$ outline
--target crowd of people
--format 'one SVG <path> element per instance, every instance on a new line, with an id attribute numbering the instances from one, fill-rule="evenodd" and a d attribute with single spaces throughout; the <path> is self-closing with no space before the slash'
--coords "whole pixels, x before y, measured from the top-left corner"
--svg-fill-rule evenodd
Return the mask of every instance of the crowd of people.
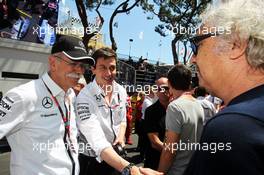
<path id="1" fill-rule="evenodd" d="M 12 150 L 10 166 L 11 174 L 17 174 L 26 175 L 30 174 L 97 175 L 113 175 L 117 174 L 128 175 L 160 175 L 164 174 L 175 175 L 233 175 L 264 174 L 264 113 L 263 109 L 264 97 L 264 53 L 263 10 L 264 4 L 262 0 L 234 0 L 218 4 L 218 7 L 207 9 L 202 18 L 202 24 L 196 36 L 190 40 L 193 54 L 191 61 L 197 66 L 200 86 L 192 89 L 192 72 L 184 65 L 179 64 L 170 69 L 167 75 L 158 78 L 147 94 L 143 92 L 136 92 L 129 98 L 125 88 L 115 82 L 117 57 L 115 51 L 106 47 L 98 49 L 89 57 L 80 39 L 70 36 L 58 36 L 48 59 L 49 70 L 40 79 L 31 81 L 23 85 L 13 88 L 4 95 L 0 104 L 0 138 L 6 136 Z M 145 168 L 139 167 L 123 158 L 125 144 L 132 144 L 131 136 L 133 125 L 135 121 L 135 132 L 139 135 L 138 149 Z M 90 67 L 95 78 L 84 87 L 79 80 L 87 67 Z M 204 28 L 214 30 L 218 27 L 223 27 L 227 30 L 204 33 Z"/>

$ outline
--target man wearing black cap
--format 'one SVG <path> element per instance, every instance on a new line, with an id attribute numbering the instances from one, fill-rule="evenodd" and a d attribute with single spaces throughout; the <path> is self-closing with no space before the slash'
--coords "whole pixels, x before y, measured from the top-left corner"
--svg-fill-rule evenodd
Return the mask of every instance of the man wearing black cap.
<path id="1" fill-rule="evenodd" d="M 11 174 L 29 175 L 30 174 L 61 175 L 75 175 L 79 174 L 77 136 L 77 130 L 75 120 L 75 114 L 73 109 L 72 100 L 75 96 L 74 91 L 70 88 L 76 85 L 79 79 L 84 72 L 85 65 L 94 64 L 94 60 L 88 56 L 81 40 L 70 36 L 59 36 L 52 49 L 51 54 L 48 58 L 49 71 L 40 78 L 14 88 L 6 93 L 0 103 L 0 139 L 6 136 L 12 150 L 10 168 Z"/>

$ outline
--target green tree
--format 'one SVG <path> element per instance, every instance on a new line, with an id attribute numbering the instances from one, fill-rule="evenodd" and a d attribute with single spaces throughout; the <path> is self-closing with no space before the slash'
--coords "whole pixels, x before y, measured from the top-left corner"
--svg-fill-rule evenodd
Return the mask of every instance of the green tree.
<path id="1" fill-rule="evenodd" d="M 177 42 L 186 40 L 190 37 L 192 32 L 183 32 L 186 31 L 194 31 L 195 28 L 200 21 L 199 21 L 198 17 L 207 6 L 212 0 L 145 0 L 141 1 L 141 5 L 144 11 L 150 12 L 158 17 L 161 23 L 155 27 L 155 31 L 164 37 L 168 36 L 168 32 L 173 38 L 171 42 L 171 46 L 174 64 L 178 64 L 179 60 L 178 55 L 175 48 Z M 186 64 L 186 55 L 187 49 L 185 49 L 184 57 L 184 64 Z M 186 48 L 186 42 L 183 42 L 185 48 Z"/>
<path id="2" fill-rule="evenodd" d="M 115 0 L 84 0 L 86 1 L 80 0 L 75 0 L 80 18 L 82 22 L 84 29 L 88 28 L 88 17 L 86 11 L 86 9 L 91 10 L 95 9 L 100 19 L 101 23 L 101 24 L 98 29 L 101 29 L 104 23 L 104 19 L 101 14 L 99 10 L 102 4 L 103 5 L 112 5 L 117 1 Z M 117 49 L 117 45 L 114 38 L 113 25 L 114 19 L 118 14 L 123 13 L 127 13 L 127 14 L 142 0 L 135 0 L 135 2 L 133 2 L 131 6 L 129 6 L 130 0 L 125 0 L 116 7 L 112 14 L 110 18 L 109 25 L 109 34 L 110 40 L 112 44 L 112 49 L 116 51 Z M 89 34 L 85 32 L 83 38 L 84 45 L 87 47 L 88 43 L 91 38 L 97 34 L 97 32 L 89 33 Z"/>
<path id="3" fill-rule="evenodd" d="M 112 49 L 116 51 L 117 49 L 117 45 L 114 38 L 113 30 L 113 26 L 114 18 L 115 18 L 117 14 L 124 13 L 128 13 L 142 0 L 135 0 L 135 1 L 130 7 L 129 4 L 128 5 L 129 1 L 130 0 L 125 0 L 125 1 L 119 4 L 116 8 L 112 14 L 110 18 L 109 25 L 109 32 L 110 38 L 112 45 Z"/>
<path id="4" fill-rule="evenodd" d="M 101 23 L 100 24 L 99 29 L 100 31 L 104 23 L 104 19 L 101 14 L 99 10 L 99 9 L 101 6 L 102 5 L 112 5 L 114 2 L 114 0 L 84 0 L 86 1 L 80 0 L 75 0 L 78 11 L 78 13 L 82 22 L 82 24 L 84 28 L 85 29 L 88 29 L 89 25 L 89 22 L 86 9 L 87 9 L 91 10 L 95 8 Z M 90 39 L 96 35 L 98 31 L 97 31 L 90 33 L 84 32 L 83 41 L 84 44 L 87 50 L 88 50 L 88 44 Z"/>

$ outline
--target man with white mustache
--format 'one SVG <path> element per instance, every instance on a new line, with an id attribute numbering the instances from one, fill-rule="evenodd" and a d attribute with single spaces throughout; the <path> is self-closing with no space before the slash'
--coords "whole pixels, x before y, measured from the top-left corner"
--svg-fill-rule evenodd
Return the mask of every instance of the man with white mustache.
<path id="1" fill-rule="evenodd" d="M 86 64 L 94 65 L 94 61 L 87 53 L 81 40 L 77 38 L 69 36 L 57 36 L 57 40 L 51 50 L 51 54 L 48 58 L 49 71 L 40 78 L 14 88 L 6 93 L 0 103 L 0 138 L 6 136 L 12 150 L 11 155 L 10 171 L 11 175 L 21 174 L 22 175 L 38 175 L 42 174 L 49 175 L 79 175 L 77 135 L 74 107 L 72 101 L 75 96 L 74 91 L 70 88 L 77 84 L 78 80 L 85 70 Z"/>

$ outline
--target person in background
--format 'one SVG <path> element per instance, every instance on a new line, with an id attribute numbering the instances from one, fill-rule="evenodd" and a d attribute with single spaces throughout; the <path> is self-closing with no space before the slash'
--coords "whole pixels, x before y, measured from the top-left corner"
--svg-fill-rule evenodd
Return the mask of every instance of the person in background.
<path id="1" fill-rule="evenodd" d="M 135 132 L 138 136 L 138 141 L 137 148 L 136 150 L 140 152 L 140 156 L 141 160 L 144 160 L 145 153 L 144 140 L 144 129 L 142 119 L 142 107 L 145 97 L 145 92 L 139 92 L 138 95 L 138 99 L 139 99 L 136 104 L 136 109 L 135 126 Z"/>
<path id="2" fill-rule="evenodd" d="M 206 98 L 205 100 L 207 93 L 207 92 L 205 88 L 200 86 L 199 86 L 195 88 L 194 93 L 194 94 L 196 98 L 201 104 L 203 108 L 204 112 L 204 118 L 205 116 L 204 125 L 205 125 L 209 119 L 211 119 L 214 115 L 215 117 L 216 111 L 214 104 L 209 101 Z"/>
<path id="3" fill-rule="evenodd" d="M 48 58 L 49 71 L 43 75 L 40 79 L 34 80 L 9 90 L 4 96 L 0 103 L 0 139 L 6 136 L 11 149 L 10 173 L 13 175 L 19 174 L 20 175 L 39 174 L 52 175 L 56 174 L 71 175 L 79 175 L 77 132 L 73 102 L 75 94 L 71 87 L 75 86 L 82 75 L 87 64 L 94 64 L 94 60 L 88 56 L 81 40 L 77 38 L 69 36 L 58 36 L 57 40 L 51 50 L 51 54 Z"/>
<path id="4" fill-rule="evenodd" d="M 145 91 L 145 95 L 146 94 L 143 102 L 141 111 L 142 115 L 141 119 L 144 120 L 145 118 L 145 112 L 146 108 L 147 108 L 153 104 L 154 103 L 155 95 L 153 91 L 153 87 L 150 87 L 147 95 Z"/>
<path id="5" fill-rule="evenodd" d="M 76 97 L 79 93 L 84 87 L 87 83 L 86 82 L 85 78 L 83 77 L 81 77 L 78 81 L 78 83 L 72 88 L 74 91 L 76 95 Z"/>
<path id="6" fill-rule="evenodd" d="M 152 169 L 157 170 L 158 168 L 161 152 L 163 148 L 163 143 L 165 135 L 165 122 L 166 110 L 169 103 L 169 95 L 168 80 L 166 77 L 162 77 L 157 80 L 156 81 L 155 83 L 158 88 L 156 93 L 158 97 L 158 100 L 153 104 L 146 109 L 145 114 L 145 131 L 147 135 L 146 145 L 146 149 L 144 167 L 147 167 Z"/>
<path id="7" fill-rule="evenodd" d="M 125 136 L 126 140 L 126 144 L 132 145 L 133 143 L 131 136 L 132 134 L 132 124 L 133 120 L 132 113 L 132 108 L 131 101 L 129 96 L 127 96 L 127 101 L 126 112 L 127 124 Z"/>
<path id="8" fill-rule="evenodd" d="M 203 109 L 199 102 L 192 96 L 191 92 L 191 72 L 186 66 L 182 65 L 175 65 L 168 73 L 168 81 L 169 91 L 172 96 L 173 100 L 168 106 L 166 113 L 166 129 L 164 145 L 161 155 L 160 160 L 158 171 L 163 172 L 169 175 L 182 175 L 189 162 L 194 151 L 192 147 L 186 147 L 182 150 L 182 145 L 195 144 L 199 142 L 203 127 L 203 123 L 204 117 Z"/>

